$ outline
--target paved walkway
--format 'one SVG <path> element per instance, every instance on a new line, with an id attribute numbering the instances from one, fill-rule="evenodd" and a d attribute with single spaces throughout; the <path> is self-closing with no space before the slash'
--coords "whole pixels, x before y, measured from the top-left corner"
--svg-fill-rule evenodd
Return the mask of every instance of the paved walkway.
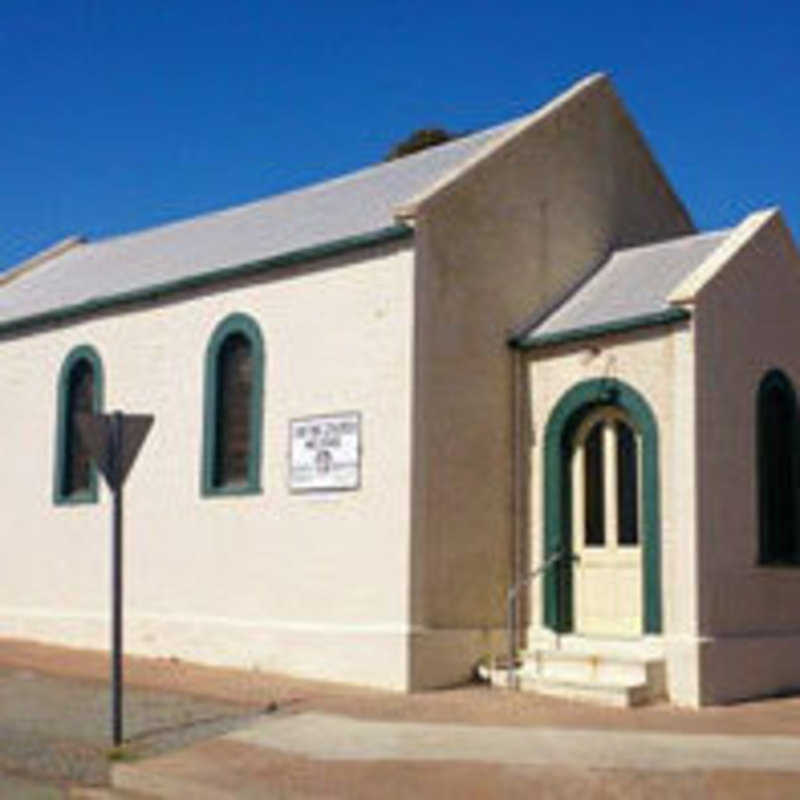
<path id="1" fill-rule="evenodd" d="M 367 721 L 329 714 L 305 713 L 296 715 L 260 719 L 250 726 L 227 734 L 226 739 L 321 760 L 381 761 L 386 760 L 485 762 L 537 766 L 568 766 L 579 764 L 585 768 L 673 771 L 721 769 L 768 770 L 800 773 L 800 737 L 709 735 L 567 729 L 540 727 L 477 726 L 458 724 Z"/>
<path id="2" fill-rule="evenodd" d="M 527 800 L 531 797 L 556 800 L 652 800 L 659 798 L 691 800 L 740 800 L 797 798 L 800 779 L 800 737 L 672 733 L 364 720 L 342 715 L 313 712 L 286 714 L 279 712 L 224 736 L 157 757 L 113 766 L 113 785 L 118 789 L 153 797 L 180 800 L 261 800 L 269 798 L 360 800 L 441 797 L 468 797 L 472 800 Z"/>

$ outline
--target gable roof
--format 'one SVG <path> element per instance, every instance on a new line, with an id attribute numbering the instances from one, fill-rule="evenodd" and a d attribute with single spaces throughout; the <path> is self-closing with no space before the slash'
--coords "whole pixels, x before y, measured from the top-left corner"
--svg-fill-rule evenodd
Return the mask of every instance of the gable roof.
<path id="1" fill-rule="evenodd" d="M 409 237 L 413 234 L 412 222 L 434 200 L 481 165 L 503 154 L 507 145 L 569 108 L 582 109 L 592 97 L 620 112 L 635 137 L 642 138 L 604 74 L 591 74 L 534 112 L 511 121 L 393 162 L 377 165 L 335 179 L 237 207 L 91 243 L 77 242 L 36 255 L 25 267 L 14 270 L 14 280 L 0 281 L 0 336 L 100 311 L 159 299 L 189 290 L 258 275 L 277 267 L 285 267 Z M 643 141 L 645 155 L 690 230 L 694 225 Z"/>
<path id="2" fill-rule="evenodd" d="M 544 317 L 532 323 L 512 339 L 512 343 L 523 348 L 539 347 L 613 331 L 625 330 L 645 324 L 665 323 L 687 317 L 689 313 L 669 302 L 672 291 L 705 262 L 729 236 L 731 232 L 725 230 L 681 237 L 653 244 L 616 251 L 557 307 Z"/>
<path id="3" fill-rule="evenodd" d="M 335 179 L 237 207 L 141 231 L 83 244 L 44 260 L 0 289 L 0 326 L 60 309 L 92 309 L 102 298 L 131 297 L 161 286 L 183 287 L 219 271 L 268 263 L 271 259 L 294 264 L 303 255 L 328 255 L 359 244 L 372 244 L 411 233 L 410 229 L 396 225 L 395 209 L 476 157 L 490 144 L 519 123 L 515 120 L 400 159 L 370 167 Z"/>

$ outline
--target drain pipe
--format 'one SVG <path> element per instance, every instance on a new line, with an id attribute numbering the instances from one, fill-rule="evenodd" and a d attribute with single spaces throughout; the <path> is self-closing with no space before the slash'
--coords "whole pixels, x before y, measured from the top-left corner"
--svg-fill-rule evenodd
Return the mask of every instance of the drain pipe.
<path id="1" fill-rule="evenodd" d="M 511 489 L 512 529 L 510 560 L 510 588 L 507 594 L 508 634 L 508 646 L 512 659 L 516 649 L 518 597 L 520 575 L 525 571 L 525 544 L 527 513 L 526 456 L 529 426 L 524 418 L 527 408 L 525 401 L 525 362 L 524 353 L 512 344 L 510 349 L 512 378 L 511 395 L 511 444 L 512 460 L 511 469 L 512 485 Z"/>

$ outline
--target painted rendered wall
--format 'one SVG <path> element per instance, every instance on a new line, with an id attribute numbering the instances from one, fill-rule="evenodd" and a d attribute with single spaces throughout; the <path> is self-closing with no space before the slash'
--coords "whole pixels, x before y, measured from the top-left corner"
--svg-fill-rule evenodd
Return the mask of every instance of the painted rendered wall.
<path id="1" fill-rule="evenodd" d="M 758 520 L 756 469 L 756 393 L 760 380 L 769 368 L 780 367 L 800 388 L 800 258 L 780 217 L 773 214 L 700 292 L 695 312 L 697 330 L 698 510 L 700 537 L 700 626 L 703 673 L 702 697 L 705 702 L 718 702 L 800 686 L 800 568 L 757 566 Z"/>
<path id="2" fill-rule="evenodd" d="M 166 655 L 405 689 L 407 672 L 413 277 L 413 250 L 398 245 L 291 271 L 209 292 L 5 340 L 0 345 L 0 441 L 7 456 L 0 468 L 3 555 L 0 561 L 0 634 L 104 648 L 108 641 L 110 495 L 104 487 L 98 505 L 53 506 L 52 494 L 57 374 L 63 359 L 74 345 L 92 343 L 104 361 L 107 409 L 154 413 L 157 421 L 126 486 L 126 639 L 130 652 Z M 202 498 L 199 491 L 205 347 L 216 325 L 231 312 L 249 313 L 260 325 L 266 347 L 262 495 Z M 288 427 L 290 418 L 345 410 L 362 411 L 362 490 L 318 496 L 291 495 L 288 490 Z"/>
<path id="3" fill-rule="evenodd" d="M 639 646 L 640 652 L 662 654 L 667 658 L 668 689 L 671 700 L 684 706 L 697 704 L 697 593 L 693 431 L 694 423 L 694 387 L 693 334 L 689 322 L 662 328 L 652 328 L 529 352 L 528 375 L 531 394 L 529 467 L 530 473 L 530 570 L 536 570 L 542 564 L 544 549 L 544 431 L 553 409 L 564 394 L 582 381 L 610 376 L 629 385 L 645 398 L 657 422 L 660 468 L 663 635 L 643 637 Z M 528 637 L 532 644 L 550 642 L 553 636 L 543 628 L 543 583 L 538 580 L 529 594 L 531 626 Z M 629 650 L 636 652 L 637 645 L 622 643 Z"/>
<path id="4" fill-rule="evenodd" d="M 412 685 L 421 686 L 463 678 L 480 655 L 496 647 L 504 622 L 504 595 L 509 582 L 513 546 L 512 451 L 512 356 L 505 342 L 512 328 L 550 305 L 618 245 L 630 245 L 689 232 L 693 226 L 634 129 L 607 79 L 593 79 L 548 108 L 525 130 L 426 201 L 417 212 L 418 273 L 416 303 L 417 354 L 414 405 L 414 486 L 412 619 L 420 629 L 412 648 Z M 436 649 L 459 650 L 451 672 L 430 673 Z"/>

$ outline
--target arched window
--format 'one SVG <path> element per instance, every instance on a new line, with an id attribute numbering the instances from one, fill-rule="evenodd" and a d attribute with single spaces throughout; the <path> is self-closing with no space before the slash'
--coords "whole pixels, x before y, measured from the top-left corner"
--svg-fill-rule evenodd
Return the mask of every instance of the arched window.
<path id="1" fill-rule="evenodd" d="M 82 413 L 100 413 L 103 403 L 103 374 L 101 360 L 94 349 L 85 345 L 73 349 L 63 362 L 58 379 L 57 400 L 56 463 L 54 487 L 54 501 L 59 504 L 95 502 L 97 498 L 97 477 L 95 468 L 80 437 L 77 426 L 77 416 Z"/>
<path id="2" fill-rule="evenodd" d="M 241 314 L 235 314 L 226 318 L 216 329 L 206 350 L 204 433 L 202 476 L 202 492 L 206 495 L 255 493 L 260 491 L 261 436 L 263 391 L 263 342 L 258 326 L 252 318 Z"/>
<path id="3" fill-rule="evenodd" d="M 590 547 L 604 547 L 611 538 L 613 546 L 639 545 L 640 477 L 640 446 L 637 435 L 626 415 L 614 406 L 600 406 L 589 413 L 577 430 L 572 453 L 578 457 L 576 462 L 581 474 L 575 476 L 573 491 L 580 486 L 581 497 L 576 499 L 582 506 L 577 515 L 581 530 L 574 531 L 574 535 L 582 537 L 583 545 Z"/>
<path id="4" fill-rule="evenodd" d="M 800 539 L 798 532 L 798 425 L 795 393 L 790 379 L 780 370 L 770 370 L 759 384 L 757 407 L 758 504 L 759 510 L 759 564 L 800 563 Z"/>
<path id="5" fill-rule="evenodd" d="M 584 448 L 584 468 L 583 472 L 584 490 L 584 531 L 580 532 L 588 546 L 604 546 L 606 537 L 605 496 L 604 432 L 603 420 L 593 423 L 581 446 Z"/>

